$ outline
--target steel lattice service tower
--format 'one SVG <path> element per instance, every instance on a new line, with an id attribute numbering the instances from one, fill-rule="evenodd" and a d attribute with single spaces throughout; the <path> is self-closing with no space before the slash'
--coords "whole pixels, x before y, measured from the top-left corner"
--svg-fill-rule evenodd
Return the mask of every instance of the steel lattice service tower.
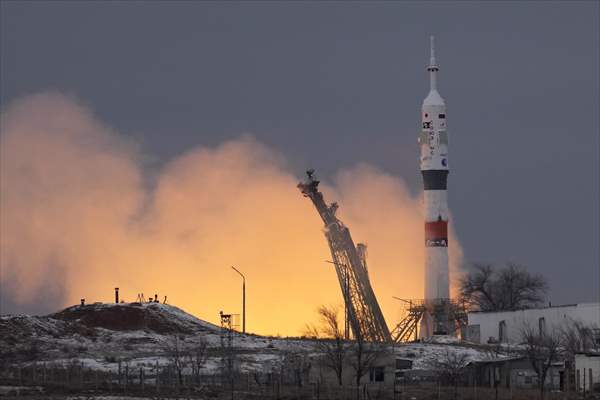
<path id="1" fill-rule="evenodd" d="M 432 35 L 430 47 L 431 56 L 428 68 L 430 80 L 430 90 L 422 105 L 422 129 L 418 141 L 420 145 L 420 166 L 424 187 L 425 245 L 425 303 L 429 311 L 424 317 L 421 326 L 421 336 L 430 336 L 434 334 L 448 334 L 449 279 L 448 258 L 448 218 L 447 195 L 448 157 L 448 138 L 446 122 L 446 109 L 444 100 L 437 91 L 437 74 L 439 70 L 435 57 L 434 37 Z"/>

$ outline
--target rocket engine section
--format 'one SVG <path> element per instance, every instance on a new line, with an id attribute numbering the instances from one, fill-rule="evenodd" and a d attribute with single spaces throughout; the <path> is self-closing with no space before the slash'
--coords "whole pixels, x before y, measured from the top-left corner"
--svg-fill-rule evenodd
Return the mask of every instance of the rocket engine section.
<path id="1" fill-rule="evenodd" d="M 439 69 L 435 57 L 434 38 L 431 36 L 431 54 L 430 63 L 427 69 L 430 76 L 430 90 L 422 105 L 422 129 L 418 139 L 420 146 L 420 167 L 422 175 L 424 188 L 424 195 L 425 235 L 424 240 L 426 256 L 425 265 L 425 291 L 424 298 L 431 311 L 424 319 L 421 328 L 422 336 L 430 336 L 434 334 L 448 334 L 448 313 L 443 311 L 449 302 L 448 239 L 447 177 L 449 172 L 448 163 L 448 138 L 446 122 L 446 104 L 437 89 L 437 73 Z"/>

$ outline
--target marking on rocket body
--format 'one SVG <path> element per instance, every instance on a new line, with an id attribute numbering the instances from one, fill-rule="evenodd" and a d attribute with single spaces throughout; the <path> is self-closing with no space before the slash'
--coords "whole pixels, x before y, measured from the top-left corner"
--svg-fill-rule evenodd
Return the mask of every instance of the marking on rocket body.
<path id="1" fill-rule="evenodd" d="M 447 239 L 426 239 L 425 242 L 425 246 L 428 247 L 448 247 L 448 243 Z"/>

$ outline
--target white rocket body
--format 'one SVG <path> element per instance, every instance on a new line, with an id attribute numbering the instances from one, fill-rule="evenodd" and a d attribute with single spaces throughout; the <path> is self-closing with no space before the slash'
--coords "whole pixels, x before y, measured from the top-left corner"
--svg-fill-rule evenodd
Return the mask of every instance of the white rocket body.
<path id="1" fill-rule="evenodd" d="M 425 302 L 433 307 L 447 304 L 449 299 L 448 242 L 447 228 L 448 220 L 447 193 L 448 157 L 448 137 L 446 123 L 446 108 L 444 100 L 437 91 L 437 76 L 438 68 L 435 58 L 433 36 L 431 42 L 431 55 L 430 64 L 427 69 L 430 74 L 430 92 L 423 102 L 422 109 L 422 129 L 418 139 L 420 146 L 420 165 L 424 186 L 425 246 Z M 447 333 L 447 313 L 442 312 L 435 315 L 428 315 L 422 326 L 422 336 L 429 336 L 435 333 Z"/>

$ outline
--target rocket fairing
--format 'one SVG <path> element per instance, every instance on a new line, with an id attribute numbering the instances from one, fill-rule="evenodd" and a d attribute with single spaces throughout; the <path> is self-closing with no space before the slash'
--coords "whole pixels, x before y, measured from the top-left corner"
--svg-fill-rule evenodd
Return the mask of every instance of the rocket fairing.
<path id="1" fill-rule="evenodd" d="M 437 73 L 439 69 L 435 56 L 434 39 L 432 35 L 430 62 L 428 68 L 430 79 L 430 90 L 422 105 L 422 129 L 418 139 L 420 147 L 420 166 L 424 187 L 425 245 L 425 301 L 431 303 L 437 303 L 449 300 L 448 238 L 447 176 L 449 172 L 448 163 L 448 138 L 446 122 L 446 104 L 437 89 Z M 433 321 L 435 331 L 439 331 L 442 321 Z"/>

